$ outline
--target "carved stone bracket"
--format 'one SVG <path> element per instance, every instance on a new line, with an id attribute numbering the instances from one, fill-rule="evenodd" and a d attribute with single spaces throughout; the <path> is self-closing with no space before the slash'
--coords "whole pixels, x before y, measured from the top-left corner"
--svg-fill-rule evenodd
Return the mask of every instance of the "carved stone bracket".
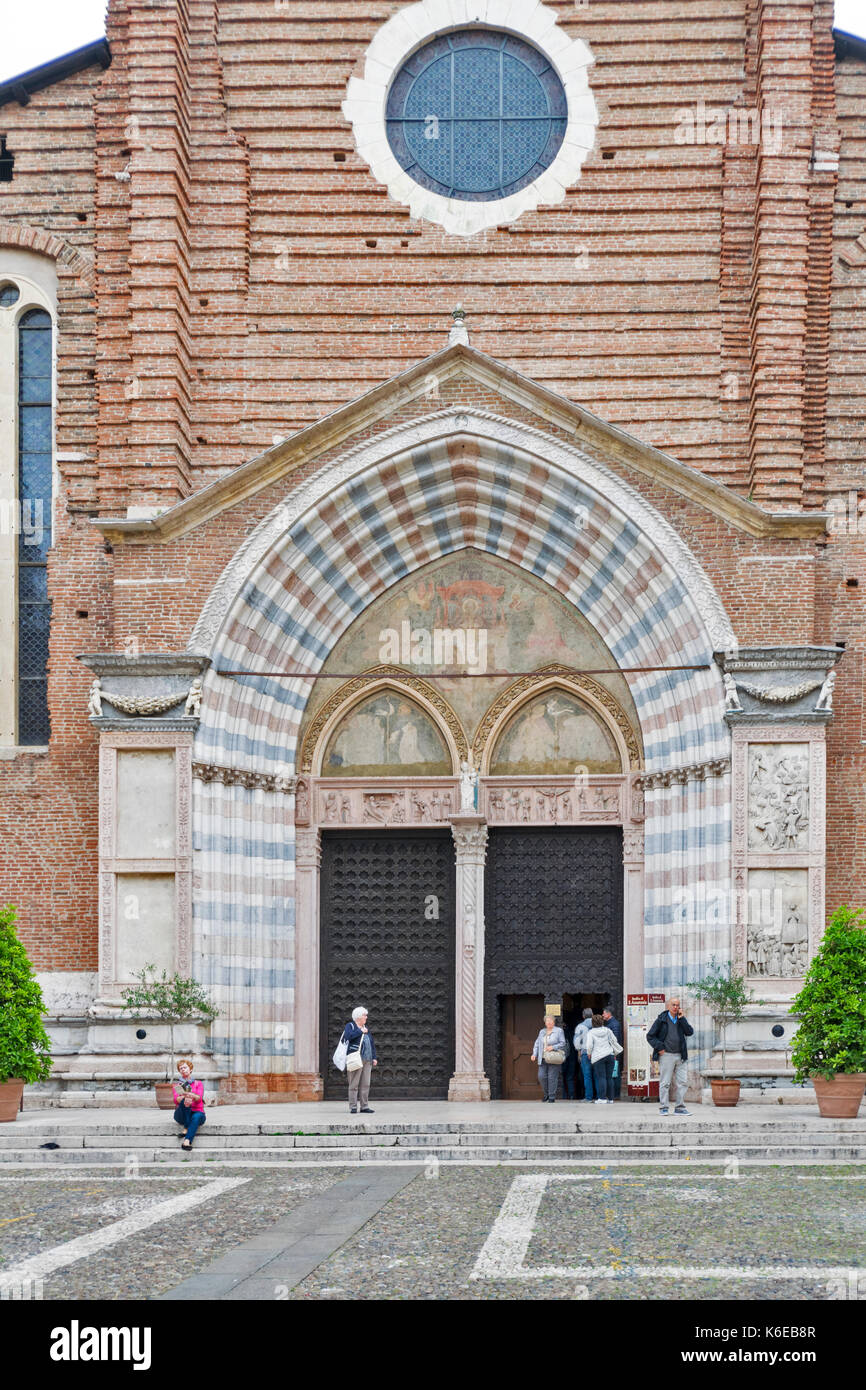
<path id="1" fill-rule="evenodd" d="M 87 706 L 91 725 L 101 732 L 142 730 L 153 728 L 164 731 L 194 731 L 198 724 L 204 673 L 210 664 L 210 657 L 185 652 L 129 655 L 122 653 L 88 653 L 78 657 L 95 675 Z M 111 679 L 111 689 L 101 689 L 103 678 Z"/>
<path id="2" fill-rule="evenodd" d="M 765 723 L 780 724 L 792 721 L 823 724 L 832 719 L 832 702 L 836 663 L 841 659 L 844 650 L 835 646 L 740 648 L 733 651 L 715 653 L 715 659 L 726 678 L 727 687 L 725 717 L 729 725 Z"/>
<path id="3" fill-rule="evenodd" d="M 262 790 L 290 795 L 295 793 L 298 779 L 294 776 L 264 773 L 243 769 L 236 769 L 216 764 L 192 763 L 192 778 L 204 783 L 216 782 L 222 785 L 238 785 L 250 790 Z"/>
<path id="4" fill-rule="evenodd" d="M 644 834 L 643 827 L 638 825 L 624 827 L 623 836 L 623 860 L 624 864 L 633 863 L 642 863 L 644 858 Z"/>
<path id="5" fill-rule="evenodd" d="M 731 758 L 721 758 L 677 768 L 642 773 L 635 780 L 635 786 L 644 791 L 660 787 L 664 787 L 721 776 L 731 770 Z"/>

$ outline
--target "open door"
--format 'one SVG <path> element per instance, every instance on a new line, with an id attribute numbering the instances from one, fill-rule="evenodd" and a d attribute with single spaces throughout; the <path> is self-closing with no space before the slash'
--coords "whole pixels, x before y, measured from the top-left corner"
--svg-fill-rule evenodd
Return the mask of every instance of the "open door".
<path id="1" fill-rule="evenodd" d="M 544 995 L 514 995 L 502 997 L 502 1093 L 504 1099 L 525 1100 L 540 1100 L 537 1064 L 532 1060 L 531 1052 L 539 1032 L 543 1025 Z"/>

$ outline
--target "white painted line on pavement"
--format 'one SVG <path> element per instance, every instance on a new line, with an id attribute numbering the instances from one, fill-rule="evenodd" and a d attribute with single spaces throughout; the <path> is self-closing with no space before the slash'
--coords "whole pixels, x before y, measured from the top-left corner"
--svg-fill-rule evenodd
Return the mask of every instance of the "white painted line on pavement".
<path id="1" fill-rule="evenodd" d="M 40 1278 L 112 1246 L 153 1225 L 191 1209 L 249 1181 L 242 1178 L 225 1178 L 214 1180 L 192 1192 L 172 1197 L 85 1235 L 73 1239 L 0 1271 L 0 1291 L 5 1286 L 20 1286 L 26 1281 Z"/>
<path id="2" fill-rule="evenodd" d="M 535 1228 L 542 1199 L 550 1182 L 579 1180 L 580 1175 L 526 1175 L 515 1178 L 491 1230 L 477 1259 L 469 1280 L 502 1280 L 573 1279 L 582 1281 L 621 1279 L 716 1279 L 746 1281 L 768 1279 L 834 1281 L 856 1281 L 865 1271 L 856 1267 L 836 1267 L 771 1265 L 765 1266 L 704 1266 L 631 1264 L 624 1261 L 609 1266 L 526 1266 L 524 1262 Z"/>
<path id="3" fill-rule="evenodd" d="M 479 1257 L 471 1278 L 512 1278 L 512 1270 L 521 1269 L 533 1234 L 540 1204 L 548 1184 L 547 1176 L 533 1175 L 515 1178 Z"/>

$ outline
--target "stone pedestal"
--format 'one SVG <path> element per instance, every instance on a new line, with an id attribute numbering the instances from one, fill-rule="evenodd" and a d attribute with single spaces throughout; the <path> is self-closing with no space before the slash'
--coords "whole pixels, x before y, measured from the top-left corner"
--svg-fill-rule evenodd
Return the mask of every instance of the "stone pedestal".
<path id="1" fill-rule="evenodd" d="M 464 812 L 450 817 L 456 852 L 456 1029 L 455 1070 L 449 1085 L 448 1101 L 490 1101 L 490 1083 L 484 1073 L 483 1046 L 484 934 L 484 875 L 488 827 L 483 817 L 473 812 Z"/>

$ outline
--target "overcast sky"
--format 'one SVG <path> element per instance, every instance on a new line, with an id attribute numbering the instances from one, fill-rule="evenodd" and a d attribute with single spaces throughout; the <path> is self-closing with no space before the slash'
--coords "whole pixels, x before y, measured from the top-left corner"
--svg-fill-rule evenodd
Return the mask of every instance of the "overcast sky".
<path id="1" fill-rule="evenodd" d="M 6 0 L 4 8 L 2 53 L 0 57 L 0 80 L 16 75 L 66 53 L 100 37 L 104 32 L 105 0 Z M 866 37 L 866 0 L 836 0 L 836 27 Z"/>

